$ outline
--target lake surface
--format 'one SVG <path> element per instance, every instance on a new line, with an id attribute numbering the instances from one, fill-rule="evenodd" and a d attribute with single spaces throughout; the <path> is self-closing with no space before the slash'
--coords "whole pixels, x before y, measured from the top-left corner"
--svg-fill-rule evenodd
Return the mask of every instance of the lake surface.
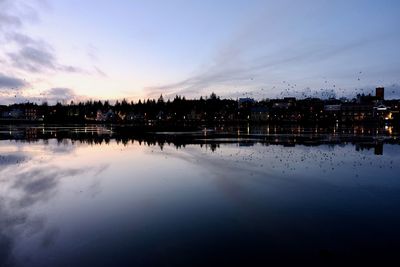
<path id="1" fill-rule="evenodd" d="M 258 266 L 294 264 L 308 266 L 350 263 L 354 265 L 397 262 L 400 248 L 400 148 L 399 141 L 391 128 L 375 129 L 335 129 L 326 134 L 322 129 L 272 128 L 206 129 L 189 133 L 159 132 L 145 135 L 126 130 L 122 135 L 111 127 L 1 126 L 0 131 L 0 266 Z"/>

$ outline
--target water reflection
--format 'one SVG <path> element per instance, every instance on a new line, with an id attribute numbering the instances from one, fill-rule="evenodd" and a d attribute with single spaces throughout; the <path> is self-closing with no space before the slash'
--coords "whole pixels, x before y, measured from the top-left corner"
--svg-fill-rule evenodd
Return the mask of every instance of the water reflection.
<path id="1" fill-rule="evenodd" d="M 130 129 L 64 128 L 57 127 L 32 130 L 19 127 L 12 128 L 18 134 L 3 133 L 0 143 L 0 266 L 171 266 L 248 265 L 255 262 L 287 264 L 294 261 L 317 265 L 328 263 L 359 262 L 369 263 L 384 258 L 388 260 L 395 259 L 399 248 L 400 232 L 397 228 L 400 218 L 396 211 L 400 201 L 400 182 L 397 176 L 400 164 L 400 147 L 395 135 L 383 132 L 359 135 L 316 131 L 307 129 L 291 132 L 293 129 L 281 129 L 270 135 L 255 129 L 233 130 L 226 127 L 222 129 L 210 129 L 184 133 L 166 131 L 148 134 L 134 132 Z"/>
<path id="2" fill-rule="evenodd" d="M 394 131 L 392 126 L 377 127 L 357 125 L 353 127 L 344 128 L 336 126 L 321 128 L 317 126 L 312 127 L 296 126 L 281 126 L 271 125 L 259 126 L 223 126 L 192 131 L 175 132 L 161 131 L 146 131 L 136 128 L 124 126 L 77 126 L 64 127 L 56 126 L 4 126 L 0 127 L 0 140 L 14 140 L 32 143 L 40 141 L 45 142 L 50 139 L 54 139 L 66 145 L 51 148 L 56 149 L 61 153 L 66 149 L 74 149 L 73 146 L 68 146 L 68 142 L 77 142 L 95 145 L 108 144 L 113 140 L 124 145 L 134 144 L 136 142 L 150 146 L 157 145 L 161 150 L 165 144 L 173 144 L 177 149 L 192 144 L 209 147 L 213 151 L 219 148 L 220 144 L 236 143 L 241 146 L 252 146 L 258 143 L 264 145 L 282 145 L 287 146 L 304 145 L 309 146 L 354 144 L 357 150 L 373 149 L 376 155 L 383 155 L 383 144 L 399 144 L 398 131 Z"/>
<path id="3" fill-rule="evenodd" d="M 55 196 L 60 193 L 58 190 L 63 180 L 77 177 L 81 177 L 87 174 L 95 177 L 107 168 L 107 165 L 101 165 L 69 167 L 57 158 L 59 153 L 61 157 L 69 157 L 73 155 L 74 148 L 70 142 L 64 142 L 60 143 L 53 140 L 47 140 L 39 144 L 23 144 L 12 142 L 6 142 L 2 141 L 0 144 L 0 164 L 2 167 L 0 171 L 0 248 L 0 266 L 12 266 L 17 263 L 13 254 L 18 247 L 17 243 L 21 240 L 26 240 L 34 237 L 39 238 L 41 246 L 47 247 L 52 245 L 55 241 L 60 230 L 58 227 L 49 225 L 47 216 L 42 212 L 31 212 L 41 205 L 48 205 Z M 99 185 L 98 180 L 93 188 L 94 193 L 97 193 Z"/>

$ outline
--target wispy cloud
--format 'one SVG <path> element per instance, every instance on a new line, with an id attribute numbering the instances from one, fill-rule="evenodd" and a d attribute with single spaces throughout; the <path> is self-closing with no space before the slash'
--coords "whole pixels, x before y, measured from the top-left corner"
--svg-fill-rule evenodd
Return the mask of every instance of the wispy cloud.
<path id="1" fill-rule="evenodd" d="M 206 69 L 198 70 L 198 73 L 181 81 L 175 83 L 151 87 L 146 88 L 149 96 L 156 96 L 162 93 L 166 95 L 172 95 L 177 94 L 190 95 L 198 93 L 209 93 L 210 89 L 220 86 L 232 86 L 239 84 L 249 85 L 254 84 L 254 80 L 276 70 L 289 66 L 311 64 L 321 62 L 348 52 L 367 46 L 373 42 L 382 41 L 382 38 L 376 38 L 374 37 L 351 41 L 344 44 L 334 45 L 324 44 L 326 45 L 311 46 L 306 49 L 297 50 L 284 48 L 288 51 L 280 51 L 279 53 L 269 54 L 248 59 L 243 59 L 241 51 L 245 51 L 246 47 L 239 48 L 235 46 L 232 51 L 223 51 L 218 55 L 220 59 Z M 225 55 L 229 55 L 230 59 L 225 59 Z"/>
<path id="2" fill-rule="evenodd" d="M 7 89 L 16 90 L 28 84 L 23 80 L 15 77 L 5 75 L 5 74 L 0 73 L 0 89 Z"/>
<path id="3" fill-rule="evenodd" d="M 18 27 L 22 25 L 21 21 L 18 17 L 7 14 L 3 12 L 0 12 L 0 29 L 4 29 L 6 27 L 13 26 Z M 2 6 L 1 4 L 0 6 Z"/>
<path id="4" fill-rule="evenodd" d="M 39 99 L 43 99 L 43 96 L 32 96 L 21 92 L 28 90 L 29 83 L 20 77 L 31 77 L 35 75 L 40 78 L 50 74 L 67 73 L 89 75 L 94 75 L 106 77 L 106 73 L 97 67 L 87 69 L 72 65 L 65 64 L 61 62 L 58 56 L 57 51 L 49 42 L 39 37 L 25 33 L 26 25 L 40 21 L 40 12 L 44 9 L 48 9 L 49 5 L 46 0 L 34 0 L 29 2 L 9 0 L 0 0 L 0 44 L 4 44 L 0 52 L 0 68 L 2 68 L 2 73 L 0 73 L 0 98 L 3 102 L 15 101 L 19 102 Z M 50 101 L 70 99 L 77 96 L 70 92 L 61 96 L 59 91 L 50 91 L 43 92 Z M 7 88 L 7 92 L 3 91 Z M 18 93 L 14 91 L 18 89 Z"/>
<path id="5" fill-rule="evenodd" d="M 86 73 L 86 71 L 80 68 L 73 66 L 64 65 L 60 63 L 57 58 L 56 53 L 53 47 L 45 41 L 33 38 L 24 34 L 16 32 L 7 33 L 6 37 L 10 42 L 14 42 L 18 47 L 16 51 L 11 52 L 7 53 L 7 55 L 14 67 L 30 72 L 39 72 L 54 71 L 73 72 Z"/>
<path id="6" fill-rule="evenodd" d="M 75 92 L 74 90 L 67 88 L 52 88 L 43 92 L 42 91 L 40 98 L 44 101 L 46 101 L 50 103 L 63 102 L 69 102 L 75 100 L 81 100 L 85 97 L 81 96 L 78 96 Z"/>
<path id="7" fill-rule="evenodd" d="M 29 46 L 25 46 L 20 48 L 18 52 L 8 53 L 8 55 L 12 62 L 13 66 L 31 72 L 39 72 L 48 69 L 54 70 L 56 68 L 55 63 L 55 59 L 53 53 L 49 50 L 43 47 L 40 49 L 35 47 Z"/>
<path id="8" fill-rule="evenodd" d="M 94 66 L 94 69 L 97 74 L 98 75 L 102 77 L 108 77 L 106 73 L 98 67 L 96 66 Z"/>
<path id="9" fill-rule="evenodd" d="M 7 0 L 0 0 L 0 31 L 2 31 L 8 28 L 9 27 L 19 27 L 23 24 L 22 23 L 21 19 L 17 16 L 14 15 L 10 12 L 9 11 L 13 4 L 11 1 Z"/>
<path id="10" fill-rule="evenodd" d="M 40 20 L 36 7 L 36 5 L 43 6 L 47 5 L 45 0 L 34 0 L 27 2 L 28 1 L 8 0 L 0 0 L 0 33 L 10 32 L 14 31 L 21 30 L 26 22 L 36 22 Z"/>
<path id="11" fill-rule="evenodd" d="M 1 89 L 0 87 L 0 92 L 1 104 L 8 104 L 28 102 L 41 103 L 46 102 L 50 104 L 55 104 L 59 102 L 62 103 L 68 103 L 72 101 L 77 102 L 84 101 L 90 98 L 84 95 L 77 94 L 74 89 L 66 88 L 53 88 L 46 90 L 40 92 L 36 94 L 29 94 L 22 90 L 17 90 Z"/>
<path id="12" fill-rule="evenodd" d="M 390 28 L 378 31 L 371 30 L 367 35 L 364 29 L 347 31 L 337 31 L 337 26 L 333 26 L 333 21 L 338 24 L 332 17 L 337 12 L 328 8 L 332 4 L 327 2 L 315 3 L 320 8 L 307 8 L 311 4 L 295 3 L 288 1 L 281 1 L 285 3 L 275 10 L 262 11 L 252 19 L 247 20 L 247 24 L 233 32 L 215 51 L 211 58 L 191 75 L 175 82 L 143 88 L 149 97 L 158 97 L 161 93 L 167 96 L 178 94 L 197 96 L 220 90 L 222 94 L 232 95 L 228 89 L 246 92 L 258 88 L 267 87 L 272 84 L 276 85 L 276 81 L 288 80 L 294 76 L 304 74 L 305 78 L 317 74 L 325 77 L 324 70 L 338 73 L 338 63 L 346 64 L 346 55 L 350 58 L 356 58 L 360 51 L 375 51 L 373 47 L 380 43 L 393 43 L 393 38 L 399 32 Z M 329 17 L 325 17 L 316 11 L 323 9 Z M 304 87 L 310 86 L 303 82 Z"/>

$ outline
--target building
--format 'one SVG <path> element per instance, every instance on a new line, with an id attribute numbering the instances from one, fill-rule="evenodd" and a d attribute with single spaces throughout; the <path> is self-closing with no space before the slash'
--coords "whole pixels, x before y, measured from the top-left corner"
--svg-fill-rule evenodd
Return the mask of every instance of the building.
<path id="1" fill-rule="evenodd" d="M 15 108 L 12 109 L 7 111 L 7 110 L 2 112 L 1 116 L 4 118 L 11 119 L 22 119 L 24 117 L 24 113 L 21 109 Z"/>
<path id="2" fill-rule="evenodd" d="M 109 111 L 104 113 L 100 110 L 97 111 L 96 116 L 96 121 L 113 121 L 115 119 L 116 115 L 111 109 Z"/>
<path id="3" fill-rule="evenodd" d="M 238 102 L 238 106 L 239 108 L 243 108 L 253 105 L 255 102 L 256 101 L 252 98 L 239 98 Z"/>
<path id="4" fill-rule="evenodd" d="M 374 119 L 375 118 L 381 121 L 389 121 L 393 120 L 393 114 L 390 109 L 390 108 L 382 104 L 379 105 L 373 108 Z"/>
<path id="5" fill-rule="evenodd" d="M 38 112 L 37 108 L 33 107 L 29 108 L 26 108 L 25 111 L 25 119 L 30 120 L 37 120 L 38 118 Z"/>
<path id="6" fill-rule="evenodd" d="M 255 107 L 251 109 L 251 113 L 250 117 L 252 121 L 260 122 L 263 121 L 268 121 L 269 119 L 269 109 L 265 107 Z"/>
<path id="7" fill-rule="evenodd" d="M 380 101 L 384 100 L 384 87 L 377 87 L 376 90 L 376 96 L 377 100 L 382 100 Z"/>
<path id="8" fill-rule="evenodd" d="M 335 104 L 333 105 L 325 105 L 324 107 L 324 111 L 327 112 L 340 112 L 341 110 L 341 105 L 339 104 Z"/>
<path id="9" fill-rule="evenodd" d="M 373 107 L 373 105 L 367 104 L 346 103 L 341 106 L 341 116 L 342 122 L 353 122 L 370 121 L 374 120 Z"/>
<path id="10" fill-rule="evenodd" d="M 324 110 L 323 114 L 324 118 L 330 121 L 333 121 L 338 122 L 341 114 L 341 104 L 326 104 L 328 105 L 324 105 Z"/>

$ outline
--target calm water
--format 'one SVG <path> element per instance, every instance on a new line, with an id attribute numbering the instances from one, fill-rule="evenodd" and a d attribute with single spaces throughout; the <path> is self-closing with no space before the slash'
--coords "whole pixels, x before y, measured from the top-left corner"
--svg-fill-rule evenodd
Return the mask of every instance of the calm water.
<path id="1" fill-rule="evenodd" d="M 179 133 L 166 133 L 136 137 L 114 137 L 112 129 L 95 127 L 83 128 L 37 128 L 28 130 L 16 127 L 3 127 L 1 132 L 0 151 L 0 266 L 247 266 L 265 266 L 269 263 L 318 265 L 354 262 L 358 264 L 398 260 L 400 245 L 400 148 L 395 137 L 382 133 L 377 136 L 351 137 L 348 130 L 339 134 L 317 136 L 313 130 L 292 134 L 266 134 L 256 131 L 254 135 L 237 132 L 235 138 L 225 134 L 216 136 L 207 131 L 191 133 L 182 138 Z"/>

